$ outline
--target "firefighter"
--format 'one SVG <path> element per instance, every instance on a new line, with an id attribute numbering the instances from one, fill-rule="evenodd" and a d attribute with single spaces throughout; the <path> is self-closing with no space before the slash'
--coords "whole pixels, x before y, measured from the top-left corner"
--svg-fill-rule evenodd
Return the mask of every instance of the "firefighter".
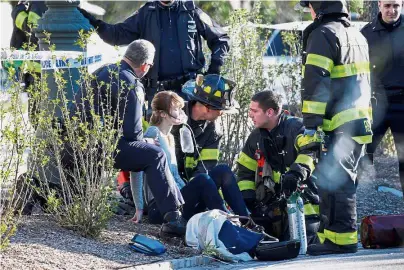
<path id="1" fill-rule="evenodd" d="M 401 118 L 404 111 L 404 72 L 404 16 L 402 12 L 403 1 L 399 0 L 393 1 L 379 1 L 379 12 L 378 16 L 361 30 L 368 42 L 371 71 L 372 100 L 373 124 L 373 142 L 367 148 L 368 156 L 373 164 L 373 154 L 384 135 L 389 127 L 393 135 L 397 152 L 399 164 L 400 180 L 403 192 L 404 190 L 404 127 Z"/>
<path id="2" fill-rule="evenodd" d="M 183 138 L 182 145 L 191 144 L 193 151 L 185 153 L 181 143 L 180 126 L 174 126 L 172 131 L 175 141 L 175 150 L 178 163 L 178 170 L 184 180 L 189 181 L 199 178 L 205 179 L 210 178 L 214 181 L 218 189 L 221 189 L 223 197 L 235 214 L 247 217 L 249 214 L 241 193 L 238 188 L 236 178 L 229 166 L 222 164 L 218 164 L 220 143 L 222 136 L 222 131 L 216 120 L 224 113 L 237 113 L 238 104 L 235 99 L 236 85 L 235 83 L 219 75 L 213 74 L 204 76 L 198 75 L 197 81 L 193 80 L 186 83 L 183 88 L 183 92 L 187 95 L 190 101 L 185 104 L 184 111 L 188 118 L 186 126 L 190 131 L 191 136 L 188 140 Z M 241 219 L 241 223 L 251 229 L 257 231 L 264 230 L 260 226 L 256 226 L 254 222 Z M 185 196 L 189 196 L 198 190 L 189 190 Z"/>
<path id="3" fill-rule="evenodd" d="M 295 145 L 295 141 L 303 135 L 304 131 L 302 119 L 289 115 L 282 109 L 281 96 L 271 91 L 262 91 L 254 95 L 251 99 L 249 111 L 249 116 L 252 120 L 256 128 L 250 134 L 238 158 L 237 180 L 239 188 L 254 220 L 259 224 L 265 227 L 267 233 L 284 240 L 288 239 L 288 227 L 286 209 L 286 200 L 281 196 L 285 193 L 288 197 L 296 189 L 298 184 L 306 184 L 308 187 L 303 194 L 308 242 L 312 242 L 318 229 L 319 218 L 317 188 L 310 177 L 315 166 L 316 154 L 310 150 L 306 152 L 304 148 L 309 142 L 300 142 L 300 146 Z"/>
<path id="4" fill-rule="evenodd" d="M 307 27 L 303 34 L 303 58 L 302 103 L 303 123 L 306 129 L 304 137 L 308 140 L 320 132 L 324 132 L 320 160 L 314 172 L 320 196 L 320 204 L 321 222 L 318 234 L 318 242 L 308 247 L 307 254 L 312 255 L 318 255 L 338 253 L 357 253 L 357 245 L 356 182 L 358 162 L 364 153 L 365 145 L 372 141 L 370 98 L 371 94 L 368 46 L 366 40 L 359 31 L 351 27 L 345 1 L 299 1 L 302 7 L 309 8 L 314 22 Z"/>

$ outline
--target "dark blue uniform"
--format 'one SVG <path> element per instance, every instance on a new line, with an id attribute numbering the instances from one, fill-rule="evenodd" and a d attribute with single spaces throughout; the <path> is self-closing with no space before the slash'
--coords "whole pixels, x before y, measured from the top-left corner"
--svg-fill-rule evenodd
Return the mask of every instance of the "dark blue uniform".
<path id="1" fill-rule="evenodd" d="M 379 15 L 362 29 L 362 33 L 368 41 L 371 72 L 371 83 L 373 94 L 372 104 L 373 108 L 373 142 L 369 145 L 367 149 L 369 155 L 373 160 L 373 154 L 384 135 L 389 127 L 393 135 L 398 156 L 401 186 L 404 192 L 404 125 L 402 125 L 402 116 L 404 112 L 404 32 L 404 15 L 401 15 L 398 21 L 389 25 L 383 22 L 380 12 Z"/>
<path id="2" fill-rule="evenodd" d="M 142 122 L 142 110 L 144 99 L 144 87 L 139 81 L 131 67 L 122 60 L 119 67 L 115 64 L 104 67 L 95 72 L 98 80 L 93 82 L 94 96 L 101 99 L 96 98 L 94 104 L 96 113 L 102 115 L 101 104 L 107 103 L 107 98 L 111 98 L 111 106 L 112 114 L 119 113 L 119 120 L 123 120 L 122 129 L 123 133 L 118 143 L 117 149 L 118 151 L 115 157 L 115 167 L 122 170 L 131 171 L 144 171 L 147 177 L 148 184 L 155 198 L 158 208 L 163 215 L 168 212 L 177 210 L 179 206 L 183 204 L 183 199 L 179 190 L 172 177 L 167 179 L 166 169 L 168 171 L 168 166 L 164 152 L 161 148 L 143 141 Z M 107 92 L 107 86 L 100 86 L 101 82 L 111 85 Z M 118 72 L 118 76 L 112 75 L 112 72 Z M 82 97 L 79 93 L 78 98 Z"/>
<path id="3" fill-rule="evenodd" d="M 147 75 L 147 93 L 149 101 L 153 97 L 158 86 L 158 81 L 163 81 L 164 88 L 168 90 L 175 90 L 180 92 L 181 84 L 190 79 L 205 66 L 205 60 L 202 49 L 202 37 L 207 40 L 207 44 L 211 51 L 211 62 L 208 73 L 219 73 L 225 56 L 229 49 L 229 38 L 225 31 L 205 13 L 194 5 L 194 1 L 176 1 L 169 7 L 165 7 L 156 0 L 145 4 L 124 22 L 112 25 L 96 19 L 87 13 L 82 11 L 83 15 L 87 17 L 92 25 L 96 28 L 99 35 L 104 41 L 112 45 L 125 45 L 137 39 L 144 39 L 152 42 L 156 49 L 154 65 Z"/>

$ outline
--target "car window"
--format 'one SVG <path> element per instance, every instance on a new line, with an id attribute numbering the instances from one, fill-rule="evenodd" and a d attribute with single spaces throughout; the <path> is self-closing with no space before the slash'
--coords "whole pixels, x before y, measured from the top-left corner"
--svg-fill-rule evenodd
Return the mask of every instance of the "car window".
<path id="1" fill-rule="evenodd" d="M 299 31 L 294 31 L 284 30 L 274 29 L 269 38 L 267 43 L 265 56 L 279 56 L 286 55 L 286 56 L 290 55 L 291 48 L 290 47 L 286 42 L 284 42 L 283 36 L 290 34 L 298 34 L 299 36 L 299 40 L 301 40 L 301 35 L 303 34 Z M 297 43 L 296 46 L 298 45 Z"/>

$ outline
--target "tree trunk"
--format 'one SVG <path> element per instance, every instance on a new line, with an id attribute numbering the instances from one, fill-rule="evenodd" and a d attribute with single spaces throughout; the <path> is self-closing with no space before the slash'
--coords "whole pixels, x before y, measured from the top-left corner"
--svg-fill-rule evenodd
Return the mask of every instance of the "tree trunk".
<path id="1" fill-rule="evenodd" d="M 376 17 L 379 11 L 378 5 L 378 1 L 364 1 L 363 7 L 364 7 L 362 18 L 363 21 L 370 21 Z"/>

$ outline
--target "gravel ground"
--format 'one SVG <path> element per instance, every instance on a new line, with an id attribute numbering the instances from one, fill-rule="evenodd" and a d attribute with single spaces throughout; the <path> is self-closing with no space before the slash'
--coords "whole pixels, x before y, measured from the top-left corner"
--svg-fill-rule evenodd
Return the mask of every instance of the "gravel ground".
<path id="1" fill-rule="evenodd" d="M 168 249 L 167 253 L 158 257 L 150 257 L 134 252 L 128 248 L 128 243 L 135 233 L 140 233 L 157 239 L 159 226 L 147 224 L 147 216 L 144 224 L 133 224 L 128 217 L 116 216 L 110 221 L 108 229 L 104 231 L 98 240 L 86 239 L 69 230 L 59 227 L 48 215 L 36 215 L 28 217 L 24 217 L 17 233 L 12 239 L 10 248 L 0 254 L 0 269 L 124 269 L 131 266 L 150 263 L 159 260 L 166 260 L 197 255 L 197 251 L 184 246 L 181 241 L 173 241 L 165 243 Z M 364 172 L 360 175 L 357 195 L 358 215 L 358 222 L 367 215 L 404 214 L 404 200 L 389 193 L 378 192 L 376 187 L 383 185 L 401 190 L 398 174 L 398 164 L 396 158 L 385 156 L 380 153 L 376 157 L 374 166 L 366 166 Z"/>
<path id="2" fill-rule="evenodd" d="M 135 233 L 140 233 L 156 239 L 159 231 L 159 226 L 147 224 L 134 224 L 128 220 L 129 217 L 116 216 L 111 220 L 107 230 L 103 231 L 102 235 L 96 240 L 84 238 L 69 230 L 60 227 L 54 222 L 50 216 L 44 215 L 36 215 L 28 217 L 24 217 L 17 233 L 12 239 L 10 248 L 1 253 L 0 262 L 0 269 L 124 269 L 136 265 L 146 264 L 161 260 L 167 260 L 198 255 L 197 251 L 183 245 L 181 241 L 172 240 L 168 243 L 164 242 L 167 247 L 167 252 L 161 256 L 146 256 L 135 252 L 129 249 L 128 244 Z"/>
<path id="3" fill-rule="evenodd" d="M 380 186 L 385 186 L 394 188 L 398 190 L 402 191 L 398 173 L 398 163 L 397 158 L 385 155 L 382 155 L 380 149 L 376 154 L 374 166 L 367 165 L 364 172 L 360 174 L 357 195 L 357 208 L 358 220 L 359 220 L 368 215 L 404 214 L 404 199 L 386 192 L 378 192 L 377 189 Z"/>

